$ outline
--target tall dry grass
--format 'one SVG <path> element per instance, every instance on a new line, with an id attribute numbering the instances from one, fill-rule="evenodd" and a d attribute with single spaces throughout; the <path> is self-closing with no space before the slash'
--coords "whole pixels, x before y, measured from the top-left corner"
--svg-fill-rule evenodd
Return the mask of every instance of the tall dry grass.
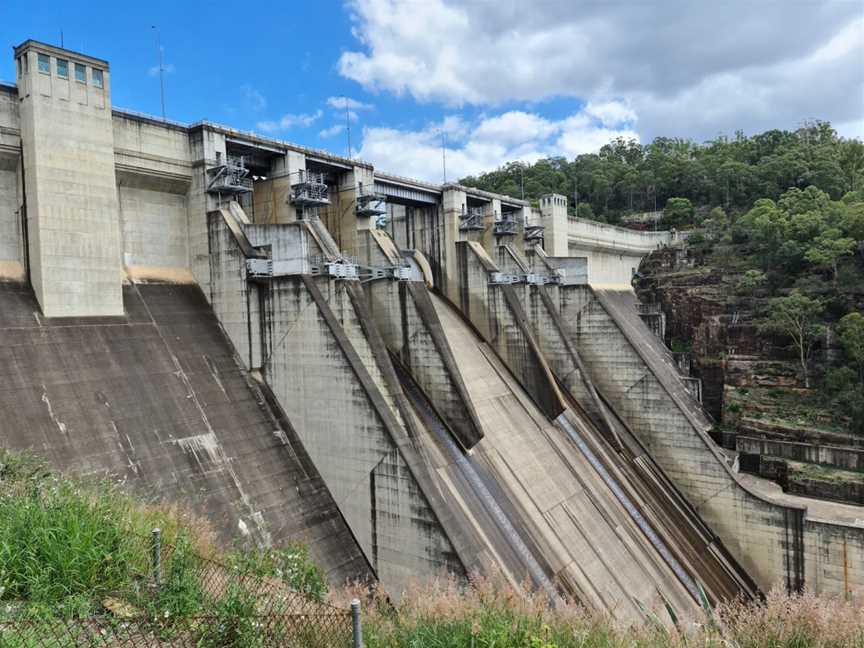
<path id="1" fill-rule="evenodd" d="M 720 606 L 700 619 L 676 629 L 669 621 L 668 626 L 647 618 L 644 623 L 626 626 L 609 615 L 589 610 L 576 603 L 567 603 L 552 609 L 542 595 L 511 586 L 497 579 L 475 578 L 468 587 L 452 579 L 443 579 L 427 585 L 416 584 L 406 589 L 395 607 L 379 589 L 369 590 L 361 586 L 347 588 L 334 595 L 340 604 L 352 597 L 360 597 L 363 608 L 364 639 L 366 648 L 656 648 L 664 647 L 777 648 L 864 648 L 864 610 L 859 604 L 807 593 L 792 596 L 775 590 L 760 604 L 731 603 Z"/>

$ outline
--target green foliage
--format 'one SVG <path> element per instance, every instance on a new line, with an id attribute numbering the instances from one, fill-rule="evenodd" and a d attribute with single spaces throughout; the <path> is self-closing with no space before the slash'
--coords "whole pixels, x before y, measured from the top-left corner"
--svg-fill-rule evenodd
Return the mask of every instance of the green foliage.
<path id="1" fill-rule="evenodd" d="M 195 554 L 190 541 L 184 535 L 179 538 L 169 557 L 166 574 L 161 584 L 155 604 L 151 609 L 155 616 L 166 616 L 170 618 L 188 616 L 200 612 L 204 606 L 205 597 L 200 580 L 200 560 Z"/>
<path id="2" fill-rule="evenodd" d="M 263 647 L 281 639 L 279 633 L 293 631 L 292 639 L 309 646 L 320 645 L 314 621 L 307 630 L 293 628 L 278 616 L 295 603 L 289 588 L 321 601 L 328 590 L 323 572 L 311 562 L 306 548 L 296 544 L 280 550 L 236 552 L 229 556 L 228 566 L 202 557 L 190 533 L 195 525 L 185 526 L 175 512 L 140 506 L 107 484 L 90 485 L 64 479 L 49 472 L 41 462 L 0 451 L 0 621 L 27 619 L 33 634 L 19 638 L 0 629 L 0 648 L 40 646 L 45 637 L 70 636 L 69 645 L 77 645 L 73 636 L 58 621 L 84 619 L 82 624 L 69 627 L 89 629 L 98 618 L 99 634 L 109 646 L 113 626 L 123 625 L 128 618 L 142 639 L 154 633 L 167 642 L 193 640 L 200 646 Z M 153 577 L 150 528 L 163 527 L 162 569 L 158 588 Z M 196 618 L 206 614 L 214 619 L 202 625 Z"/>
<path id="3" fill-rule="evenodd" d="M 814 238 L 811 246 L 804 255 L 805 259 L 816 266 L 830 269 L 835 283 L 837 277 L 839 260 L 845 256 L 851 256 L 856 246 L 856 241 L 848 237 L 843 237 L 841 231 L 836 228 L 829 228 Z"/>
<path id="4" fill-rule="evenodd" d="M 851 431 L 864 434 L 864 384 L 858 372 L 850 367 L 838 367 L 829 369 L 826 374 L 822 387 L 823 391 L 830 402 L 838 411 L 849 417 Z"/>
<path id="5" fill-rule="evenodd" d="M 267 636 L 256 614 L 256 592 L 245 584 L 233 579 L 222 597 L 217 600 L 211 611 L 214 618 L 202 629 L 198 645 L 204 648 L 263 648 L 268 645 Z"/>
<path id="6" fill-rule="evenodd" d="M 49 476 L 38 464 L 33 464 L 33 472 L 18 481 L 7 482 L 8 465 L 1 472 L 4 476 L 0 496 L 0 600 L 23 600 L 34 606 L 53 606 L 74 601 L 73 612 L 82 608 L 80 597 L 95 600 L 126 582 L 130 574 L 142 566 L 142 557 L 136 543 L 130 539 L 122 522 L 126 502 L 105 485 L 91 490 Z M 9 460 L 5 454 L 0 454 L 0 466 Z"/>
<path id="7" fill-rule="evenodd" d="M 746 271 L 742 277 L 738 281 L 736 285 L 736 291 L 740 294 L 751 295 L 757 290 L 764 286 L 767 280 L 767 276 L 763 271 L 752 269 Z"/>
<path id="8" fill-rule="evenodd" d="M 573 214 L 581 218 L 593 220 L 603 220 L 598 218 L 595 214 L 591 203 L 587 202 L 580 202 L 578 205 L 578 210 Z"/>
<path id="9" fill-rule="evenodd" d="M 591 203 L 593 214 L 615 223 L 621 214 L 655 210 L 673 197 L 686 198 L 694 205 L 723 205 L 728 212 L 748 207 L 761 197 L 776 200 L 791 187 L 803 190 L 812 185 L 835 201 L 848 192 L 864 189 L 864 146 L 860 141 L 840 138 L 829 123 L 816 121 L 795 131 L 772 130 L 750 137 L 737 132 L 734 137 L 719 137 L 702 144 L 675 138 L 659 137 L 647 145 L 621 138 L 612 141 L 595 154 L 583 154 L 570 161 L 563 158 L 549 158 L 530 165 L 514 162 L 475 177 L 463 178 L 460 183 L 520 197 L 523 177 L 526 199 L 536 200 L 545 193 L 558 193 L 572 198 L 578 191 L 581 215 L 583 202 Z"/>
<path id="10" fill-rule="evenodd" d="M 715 207 L 710 212 L 708 216 L 702 223 L 705 233 L 706 240 L 715 241 L 721 238 L 728 228 L 730 223 L 729 219 L 725 211 L 720 207 Z"/>
<path id="11" fill-rule="evenodd" d="M 292 589 L 317 601 L 323 601 L 328 591 L 326 577 L 320 567 L 312 561 L 307 548 L 299 544 L 291 544 L 285 548 L 261 550 L 255 549 L 236 552 L 229 557 L 230 564 L 241 573 L 258 577 L 274 577 L 289 584 Z"/>
<path id="12" fill-rule="evenodd" d="M 854 312 L 846 315 L 838 321 L 837 330 L 840 342 L 850 360 L 857 366 L 860 378 L 864 379 L 864 315 L 858 312 Z"/>
<path id="13" fill-rule="evenodd" d="M 663 219 L 665 224 L 670 227 L 680 227 L 692 223 L 694 214 L 694 209 L 689 199 L 678 197 L 668 198 L 664 211 Z"/>
<path id="14" fill-rule="evenodd" d="M 788 296 L 775 298 L 769 301 L 768 308 L 764 318 L 759 323 L 759 329 L 764 332 L 780 334 L 789 338 L 798 356 L 803 375 L 805 387 L 810 387 L 808 363 L 813 347 L 818 337 L 822 335 L 824 328 L 819 322 L 824 306 L 820 301 L 807 297 L 797 290 L 793 290 Z"/>

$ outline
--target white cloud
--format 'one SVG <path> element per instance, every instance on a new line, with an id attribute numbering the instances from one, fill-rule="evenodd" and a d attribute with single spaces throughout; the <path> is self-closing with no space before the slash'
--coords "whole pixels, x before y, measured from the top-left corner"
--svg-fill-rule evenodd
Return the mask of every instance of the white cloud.
<path id="1" fill-rule="evenodd" d="M 483 106 L 564 96 L 589 101 L 584 111 L 610 129 L 639 115 L 638 130 L 645 140 L 660 134 L 705 138 L 740 128 L 750 133 L 765 128 L 794 128 L 801 119 L 815 117 L 842 124 L 859 120 L 864 113 L 864 27 L 860 2 L 840 0 L 817 2 L 755 2 L 751 0 L 576 3 L 568 0 L 536 0 L 530 3 L 492 2 L 485 0 L 350 0 L 349 5 L 359 46 L 339 57 L 339 73 L 373 91 L 383 91 L 456 107 L 468 104 Z M 609 98 L 625 101 L 609 105 Z"/>
<path id="2" fill-rule="evenodd" d="M 617 101 L 605 101 L 597 103 L 589 101 L 584 110 L 585 113 L 597 119 L 603 124 L 607 126 L 615 126 L 624 123 L 630 123 L 636 121 L 637 115 L 628 104 Z"/>
<path id="3" fill-rule="evenodd" d="M 254 111 L 261 111 L 267 108 L 267 101 L 263 94 L 255 88 L 247 84 L 241 87 L 246 104 Z"/>
<path id="4" fill-rule="evenodd" d="M 162 65 L 162 70 L 164 75 L 166 75 L 174 73 L 176 69 L 173 63 L 167 63 Z M 155 77 L 159 75 L 160 69 L 158 65 L 157 66 L 153 66 L 148 69 L 148 76 Z"/>
<path id="5" fill-rule="evenodd" d="M 277 121 L 260 121 L 256 124 L 258 129 L 269 133 L 280 131 L 288 130 L 295 127 L 308 127 L 323 116 L 323 111 L 319 109 L 313 113 L 309 114 L 285 114 Z"/>
<path id="6" fill-rule="evenodd" d="M 331 96 L 326 101 L 327 106 L 336 109 L 342 110 L 349 109 L 354 111 L 363 110 L 370 110 L 375 107 L 371 104 L 362 102 L 353 98 L 342 96 Z"/>
<path id="7" fill-rule="evenodd" d="M 513 111 L 491 116 L 484 116 L 471 124 L 459 115 L 449 116 L 418 131 L 401 130 L 390 128 L 364 128 L 360 157 L 373 163 L 379 168 L 432 181 L 442 181 L 444 133 L 446 133 L 446 155 L 447 177 L 451 180 L 495 168 L 508 161 L 518 160 L 533 162 L 544 157 L 559 155 L 574 156 L 582 153 L 595 151 L 615 137 L 638 138 L 638 134 L 629 126 L 636 117 L 626 105 L 611 101 L 600 111 L 587 112 L 590 105 L 581 111 L 560 120 L 550 120 L 533 113 Z M 611 115 L 616 115 L 617 127 L 609 127 L 604 122 Z"/>
<path id="8" fill-rule="evenodd" d="M 345 130 L 345 126 L 342 124 L 335 124 L 322 130 L 318 134 L 320 138 L 325 139 L 336 136 L 337 135 Z"/>

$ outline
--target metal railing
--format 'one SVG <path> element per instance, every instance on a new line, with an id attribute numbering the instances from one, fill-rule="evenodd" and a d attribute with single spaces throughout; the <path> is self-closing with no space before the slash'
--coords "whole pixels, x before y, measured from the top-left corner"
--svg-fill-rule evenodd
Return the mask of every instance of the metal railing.
<path id="1" fill-rule="evenodd" d="M 483 212 L 482 208 L 473 207 L 463 211 L 460 215 L 460 222 L 459 229 L 463 231 L 477 231 L 484 230 L 485 226 L 483 224 Z"/>
<path id="2" fill-rule="evenodd" d="M 494 224 L 493 231 L 496 236 L 504 236 L 515 235 L 517 232 L 517 223 L 515 218 L 509 214 L 504 216 L 500 219 L 495 221 Z"/>

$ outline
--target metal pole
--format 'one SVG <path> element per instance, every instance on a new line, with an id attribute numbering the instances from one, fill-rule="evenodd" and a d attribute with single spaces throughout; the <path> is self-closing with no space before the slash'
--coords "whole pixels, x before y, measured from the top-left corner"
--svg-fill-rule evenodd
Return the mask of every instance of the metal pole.
<path id="1" fill-rule="evenodd" d="M 443 176 L 443 182 L 445 185 L 447 181 L 446 170 L 446 131 L 442 130 L 442 154 Z"/>
<path id="2" fill-rule="evenodd" d="M 348 108 L 348 102 L 347 97 L 343 96 L 346 120 L 347 141 L 348 147 L 348 157 L 350 160 L 352 155 L 351 146 L 350 115 Z"/>
<path id="3" fill-rule="evenodd" d="M 521 198 L 523 201 L 525 196 L 524 189 L 524 163 L 520 164 L 520 168 L 521 188 Z"/>
<path id="4" fill-rule="evenodd" d="M 157 41 L 157 47 L 159 55 L 159 66 L 160 88 L 160 93 L 161 111 L 163 120 L 166 119 L 164 93 L 164 75 L 163 54 L 160 31 L 156 25 L 150 27 L 156 31 Z"/>
<path id="5" fill-rule="evenodd" d="M 359 599 L 353 599 L 351 603 L 351 609 L 353 632 L 353 648 L 363 648 L 360 614 L 360 603 Z"/>
<path id="6" fill-rule="evenodd" d="M 161 529 L 157 527 L 152 530 L 152 565 L 154 582 L 157 589 L 161 586 Z"/>

